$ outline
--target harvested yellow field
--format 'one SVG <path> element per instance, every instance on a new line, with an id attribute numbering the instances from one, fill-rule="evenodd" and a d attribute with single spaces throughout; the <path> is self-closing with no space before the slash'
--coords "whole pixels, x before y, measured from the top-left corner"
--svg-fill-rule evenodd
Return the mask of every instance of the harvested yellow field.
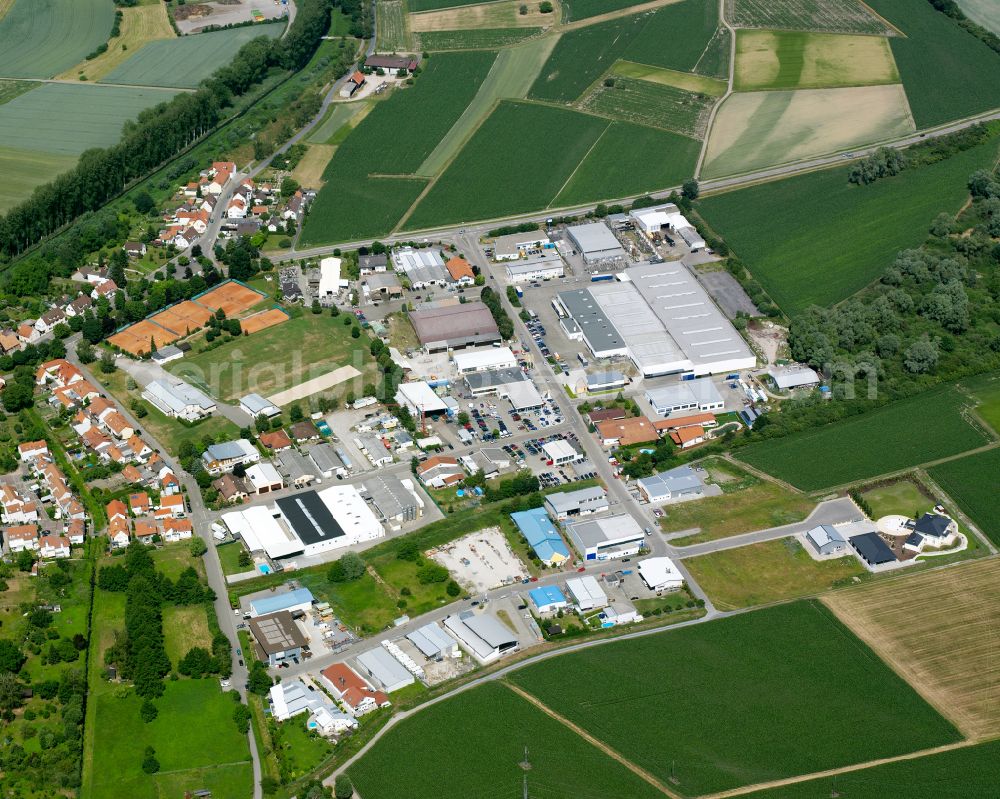
<path id="1" fill-rule="evenodd" d="M 410 29 L 415 32 L 424 32 L 469 29 L 486 29 L 520 27 L 546 27 L 556 24 L 559 20 L 559 3 L 553 3 L 555 9 L 552 13 L 544 14 L 540 12 L 538 3 L 525 3 L 520 0 L 499 0 L 499 1 L 432 11 L 410 14 Z M 527 5 L 528 13 L 523 15 L 518 12 L 522 5 Z"/>
<path id="2" fill-rule="evenodd" d="M 742 174 L 900 137 L 914 132 L 915 127 L 903 87 L 896 84 L 865 87 L 735 93 L 724 101 L 710 132 L 702 177 L 711 178 Z"/>
<path id="3" fill-rule="evenodd" d="M 826 88 L 874 85 L 899 82 L 898 71 L 887 39 L 882 37 L 789 31 L 744 30 L 738 33 L 735 79 L 736 91 L 748 91 L 764 89 Z"/>
<path id="4" fill-rule="evenodd" d="M 612 74 L 619 76 L 647 81 L 713 97 L 721 97 L 726 93 L 727 85 L 726 81 L 720 80 L 691 73 L 650 66 L 629 61 L 622 60 L 615 63 L 612 69 Z"/>
<path id="5" fill-rule="evenodd" d="M 76 79 L 81 73 L 85 75 L 88 81 L 95 81 L 109 74 L 149 42 L 157 40 L 174 38 L 175 34 L 168 20 L 166 7 L 163 3 L 147 5 L 118 9 L 123 13 L 119 36 L 108 41 L 108 51 L 93 59 L 84 61 L 57 77 L 64 79 Z"/>
<path id="6" fill-rule="evenodd" d="M 13 4 L 14 0 L 0 0 L 0 20 L 4 17 L 10 8 Z"/>
<path id="7" fill-rule="evenodd" d="M 990 559 L 873 583 L 828 595 L 823 600 L 837 616 L 970 739 L 1000 735 L 1000 559 Z"/>
<path id="8" fill-rule="evenodd" d="M 336 149 L 335 145 L 323 144 L 309 144 L 305 153 L 293 171 L 292 176 L 300 185 L 318 190 L 323 184 L 322 177 L 326 167 Z"/>

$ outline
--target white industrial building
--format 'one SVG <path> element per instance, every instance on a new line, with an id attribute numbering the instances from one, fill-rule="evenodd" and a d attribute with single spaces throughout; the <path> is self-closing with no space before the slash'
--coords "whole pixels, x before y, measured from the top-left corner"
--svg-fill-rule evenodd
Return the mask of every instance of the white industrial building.
<path id="1" fill-rule="evenodd" d="M 641 527 L 632 516 L 625 514 L 616 516 L 578 521 L 568 524 L 565 531 L 577 550 L 585 560 L 603 560 L 630 556 L 638 553 L 644 545 L 644 534 Z"/>
<path id="2" fill-rule="evenodd" d="M 155 380 L 148 384 L 142 393 L 142 397 L 167 416 L 192 421 L 196 421 L 209 415 L 216 410 L 216 403 L 202 391 L 181 380 Z"/>
<path id="3" fill-rule="evenodd" d="M 593 284 L 589 287 L 560 293 L 552 303 L 560 315 L 571 318 L 578 332 L 567 329 L 567 334 L 583 340 L 596 358 L 629 357 L 645 378 L 671 374 L 700 375 L 735 372 L 756 366 L 756 357 L 738 332 L 715 305 L 689 268 L 680 261 L 629 267 L 616 280 Z"/>
<path id="4" fill-rule="evenodd" d="M 444 621 L 445 628 L 458 640 L 460 646 L 483 665 L 493 662 L 504 654 L 516 650 L 519 644 L 515 635 L 501 622 L 494 616 L 487 613 L 477 614 L 471 611 L 466 611 L 457 615 L 448 616 Z"/>
<path id="5" fill-rule="evenodd" d="M 684 465 L 668 471 L 638 479 L 636 483 L 640 493 L 648 503 L 658 503 L 699 496 L 704 492 L 704 483 L 690 466 Z"/>
<path id="6" fill-rule="evenodd" d="M 299 554 L 303 551 L 304 546 L 294 533 L 278 521 L 274 510 L 262 505 L 258 505 L 223 514 L 222 519 L 235 538 L 241 538 L 250 552 L 264 551 L 273 560 Z"/>
<path id="7" fill-rule="evenodd" d="M 610 508 L 605 490 L 600 486 L 596 486 L 577 490 L 552 493 L 545 497 L 545 508 L 550 517 L 554 520 L 563 521 L 570 518 L 604 512 Z"/>
<path id="8" fill-rule="evenodd" d="M 415 677 L 391 654 L 384 648 L 380 646 L 360 654 L 356 659 L 360 672 L 374 680 L 375 684 L 381 686 L 388 694 L 415 683 Z"/>
<path id="9" fill-rule="evenodd" d="M 513 411 L 518 413 L 543 407 L 545 401 L 532 381 L 525 380 L 502 384 L 497 389 L 497 395 L 501 398 L 508 400 L 512 407 Z"/>
<path id="10" fill-rule="evenodd" d="M 638 570 L 640 576 L 650 590 L 657 592 L 680 590 L 684 584 L 684 577 L 670 558 L 666 557 L 656 557 L 644 560 L 639 563 Z"/>
<path id="11" fill-rule="evenodd" d="M 281 414 L 281 409 L 277 406 L 259 394 L 255 393 L 251 393 L 241 398 L 239 404 L 242 410 L 254 419 L 263 416 L 269 419 Z"/>
<path id="12" fill-rule="evenodd" d="M 773 368 L 767 373 L 771 378 L 779 390 L 785 391 L 797 388 L 816 387 L 821 381 L 819 374 L 811 368 L 803 366 L 782 368 Z"/>
<path id="13" fill-rule="evenodd" d="M 647 390 L 645 395 L 654 411 L 661 416 L 668 416 L 676 412 L 697 410 L 704 412 L 716 412 L 724 410 L 725 402 L 711 379 L 703 378 L 695 380 L 685 380 L 676 384 Z"/>
<path id="14" fill-rule="evenodd" d="M 408 409 L 410 413 L 416 420 L 428 415 L 443 413 L 447 411 L 447 406 L 441 397 L 437 395 L 427 382 L 423 381 L 412 382 L 399 384 L 395 398 L 398 404 Z"/>
<path id="15" fill-rule="evenodd" d="M 672 203 L 632 210 L 629 215 L 636 229 L 643 233 L 649 238 L 669 230 L 689 226 L 689 222 L 680 212 L 678 206 Z"/>
<path id="16" fill-rule="evenodd" d="M 516 263 L 510 263 L 505 268 L 505 272 L 508 283 L 516 285 L 521 283 L 560 278 L 564 276 L 565 272 L 564 263 L 561 257 L 557 253 L 552 252 L 520 260 Z"/>
<path id="17" fill-rule="evenodd" d="M 429 660 L 438 660 L 448 657 L 455 657 L 459 654 L 457 641 L 443 629 L 435 623 L 429 623 L 408 634 L 406 638 Z"/>
<path id="18" fill-rule="evenodd" d="M 328 302 L 332 301 L 337 295 L 342 287 L 341 274 L 341 259 L 337 257 L 327 257 L 320 260 L 320 279 L 317 294 L 319 300 Z"/>
<path id="19" fill-rule="evenodd" d="M 549 442 L 544 443 L 542 447 L 547 457 L 551 460 L 553 465 L 557 466 L 575 462 L 583 459 L 583 454 L 579 452 L 567 441 L 563 437 Z"/>
<path id="20" fill-rule="evenodd" d="M 592 264 L 597 262 L 624 258 L 626 254 L 622 246 L 609 227 L 602 222 L 593 222 L 580 225 L 571 226 L 566 229 L 566 234 L 569 240 L 582 256 L 585 263 Z"/>
<path id="21" fill-rule="evenodd" d="M 580 612 L 585 612 L 600 609 L 608 606 L 608 597 L 601 588 L 595 577 L 591 575 L 585 575 L 578 578 L 571 578 L 567 580 L 566 585 L 574 604 Z"/>
<path id="22" fill-rule="evenodd" d="M 537 230 L 504 235 L 496 238 L 493 245 L 493 258 L 497 261 L 507 261 L 520 259 L 534 250 L 551 249 L 553 245 L 546 233 Z"/>
<path id="23" fill-rule="evenodd" d="M 468 373 L 511 368 L 517 368 L 517 359 L 509 347 L 489 347 L 477 349 L 457 351 L 453 354 L 452 359 L 459 374 L 463 375 Z"/>
<path id="24" fill-rule="evenodd" d="M 847 542 L 843 535 L 834 527 L 830 525 L 819 525 L 806 532 L 805 537 L 817 554 L 825 556 L 846 551 L 847 547 Z"/>
<path id="25" fill-rule="evenodd" d="M 419 290 L 432 285 L 437 285 L 443 287 L 448 283 L 449 274 L 439 252 L 435 249 L 416 249 L 409 247 L 402 247 L 392 251 L 392 260 L 396 270 L 403 273 L 409 281 L 412 289 Z"/>

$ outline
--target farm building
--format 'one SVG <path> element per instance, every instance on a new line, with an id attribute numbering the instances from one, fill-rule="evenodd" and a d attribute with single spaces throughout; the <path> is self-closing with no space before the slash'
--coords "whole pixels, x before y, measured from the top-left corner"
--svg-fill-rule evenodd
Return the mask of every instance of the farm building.
<path id="1" fill-rule="evenodd" d="M 805 535 L 806 539 L 818 555 L 829 555 L 845 551 L 848 544 L 843 536 L 832 525 L 820 525 L 807 531 Z"/>
<path id="2" fill-rule="evenodd" d="M 396 403 L 408 409 L 413 418 L 418 420 L 426 416 L 434 416 L 447 412 L 447 406 L 426 381 L 419 381 L 400 384 L 395 397 Z"/>
<path id="3" fill-rule="evenodd" d="M 534 589 L 529 592 L 529 597 L 532 603 L 540 614 L 554 613 L 569 606 L 564 593 L 556 586 L 541 586 Z"/>
<path id="4" fill-rule="evenodd" d="M 674 469 L 637 480 L 637 488 L 648 503 L 658 503 L 699 496 L 703 493 L 704 485 L 701 479 L 690 466 L 685 465 Z"/>
<path id="5" fill-rule="evenodd" d="M 499 261 L 517 260 L 534 251 L 554 248 L 554 246 L 547 235 L 541 231 L 529 231 L 504 235 L 496 238 L 493 246 L 494 260 Z"/>
<path id="6" fill-rule="evenodd" d="M 448 616 L 444 621 L 445 627 L 458 639 L 460 646 L 476 659 L 480 664 L 485 665 L 514 650 L 519 646 L 518 640 L 508 628 L 494 616 L 487 613 L 477 614 L 467 611 L 460 614 Z"/>
<path id="7" fill-rule="evenodd" d="M 302 649 L 307 643 L 307 639 L 294 621 L 290 612 L 284 610 L 271 614 L 252 618 L 247 625 L 255 641 L 257 654 L 260 659 L 268 662 L 269 666 L 274 667 L 287 660 L 300 657 Z"/>
<path id="8" fill-rule="evenodd" d="M 456 657 L 458 653 L 458 643 L 448 633 L 435 623 L 429 623 L 406 635 L 407 639 L 416 646 L 419 651 L 427 658 L 431 660 L 439 660 L 445 657 Z"/>
<path id="9" fill-rule="evenodd" d="M 681 590 L 685 581 L 682 574 L 670 558 L 664 557 L 647 558 L 638 564 L 639 575 L 650 590 L 657 592 Z"/>
<path id="10" fill-rule="evenodd" d="M 552 519 L 560 521 L 584 515 L 603 512 L 609 510 L 609 504 L 606 493 L 602 487 L 596 486 L 572 491 L 558 492 L 548 495 L 545 499 L 545 507 Z"/>
<path id="11" fill-rule="evenodd" d="M 511 514 L 511 518 L 529 545 L 541 561 L 548 566 L 555 566 L 570 560 L 570 553 L 555 527 L 543 508 L 536 508 Z"/>
<path id="12" fill-rule="evenodd" d="M 250 600 L 249 607 L 251 617 L 261 616 L 285 610 L 293 614 L 300 611 L 304 612 L 311 608 L 314 598 L 310 590 L 306 588 L 300 588 L 292 590 L 268 595 Z"/>
<path id="13" fill-rule="evenodd" d="M 724 409 L 725 403 L 721 395 L 711 379 L 701 378 L 702 379 L 680 381 L 676 384 L 647 390 L 645 395 L 655 413 L 664 417 L 676 412 L 696 410 L 704 412 L 720 411 Z"/>
<path id="14" fill-rule="evenodd" d="M 571 226 L 566 229 L 566 234 L 569 240 L 582 256 L 585 263 L 592 264 L 602 261 L 625 258 L 625 251 L 609 227 L 602 222 L 593 222 L 586 224 Z"/>
<path id="15" fill-rule="evenodd" d="M 379 646 L 360 654 L 356 660 L 362 674 L 372 679 L 376 685 L 380 685 L 388 694 L 414 683 L 416 678 L 394 657 L 384 648 Z"/>
<path id="16" fill-rule="evenodd" d="M 607 596 L 598 583 L 595 577 L 591 575 L 585 575 L 581 577 L 568 579 L 566 585 L 574 604 L 580 612 L 585 612 L 606 607 L 608 603 Z"/>
<path id="17" fill-rule="evenodd" d="M 772 369 L 767 373 L 778 389 L 784 391 L 797 388 L 814 387 L 820 384 L 821 378 L 813 369 L 803 366 L 776 368 Z"/>
<path id="18" fill-rule="evenodd" d="M 155 380 L 148 384 L 142 393 L 142 397 L 167 416 L 191 421 L 195 421 L 208 416 L 216 410 L 217 404 L 203 392 L 181 380 Z"/>
<path id="19" fill-rule="evenodd" d="M 508 283 L 516 285 L 520 283 L 561 278 L 565 273 L 564 263 L 561 257 L 557 253 L 553 252 L 527 258 L 515 263 L 508 264 L 505 268 L 505 272 Z"/>
<path id="20" fill-rule="evenodd" d="M 365 68 L 372 70 L 376 70 L 380 69 L 390 75 L 397 75 L 402 69 L 410 73 L 419 66 L 419 60 L 416 56 L 406 55 L 390 55 L 374 54 L 365 59 Z"/>
<path id="21" fill-rule="evenodd" d="M 512 351 L 509 347 L 490 347 L 472 350 L 466 350 L 454 353 L 452 359 L 459 374 L 465 374 L 484 371 L 504 369 L 513 369 L 517 367 L 517 360 Z"/>
<path id="22" fill-rule="evenodd" d="M 613 517 L 582 520 L 568 524 L 566 528 L 567 534 L 581 556 L 587 560 L 604 560 L 629 556 L 638 553 L 645 543 L 643 530 L 631 515 L 621 514 Z"/>
<path id="23" fill-rule="evenodd" d="M 862 560 L 872 568 L 883 567 L 899 561 L 892 550 L 875 531 L 850 537 L 849 542 Z"/>
<path id="24" fill-rule="evenodd" d="M 410 312 L 409 319 L 421 344 L 428 352 L 432 352 L 498 342 L 501 338 L 491 312 L 483 303 L 475 301 L 438 307 L 424 308 Z"/>

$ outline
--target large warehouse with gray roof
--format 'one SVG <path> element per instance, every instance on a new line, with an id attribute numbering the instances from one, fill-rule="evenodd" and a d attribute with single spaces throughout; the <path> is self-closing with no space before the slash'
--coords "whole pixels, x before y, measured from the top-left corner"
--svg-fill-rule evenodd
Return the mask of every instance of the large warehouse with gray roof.
<path id="1" fill-rule="evenodd" d="M 624 355 L 630 358 L 644 377 L 678 374 L 706 375 L 754 368 L 757 358 L 738 332 L 715 305 L 688 267 L 680 261 L 629 267 L 618 279 L 559 294 L 555 303 L 558 310 L 578 323 L 584 340 L 596 358 Z"/>

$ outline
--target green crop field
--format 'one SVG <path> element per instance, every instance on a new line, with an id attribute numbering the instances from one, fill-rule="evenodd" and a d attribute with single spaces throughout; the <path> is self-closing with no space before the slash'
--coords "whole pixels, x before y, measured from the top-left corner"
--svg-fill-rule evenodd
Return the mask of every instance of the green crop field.
<path id="1" fill-rule="evenodd" d="M 940 211 L 957 211 L 967 197 L 966 178 L 977 169 L 991 165 L 996 155 L 997 137 L 941 162 L 907 171 L 864 187 L 849 184 L 847 167 L 820 171 L 703 199 L 699 211 L 744 262 L 786 314 L 793 315 L 813 304 L 828 305 L 844 299 L 879 277 L 899 250 L 917 246 L 926 238 L 929 224 Z"/>
<path id="2" fill-rule="evenodd" d="M 664 780 L 674 777 L 676 790 L 691 796 L 908 752 L 960 739 L 957 731 L 818 602 L 799 602 L 556 657 L 510 674 L 511 680 L 624 756 Z M 816 679 L 819 673 L 836 675 L 835 679 Z"/>
<path id="3" fill-rule="evenodd" d="M 695 140 L 669 132 L 617 121 L 607 130 L 551 204 L 556 207 L 567 207 L 593 201 L 621 198 L 680 184 L 692 174 L 697 158 L 699 146 Z"/>
<path id="4" fill-rule="evenodd" d="M 408 0 L 407 4 L 409 11 L 413 13 L 425 11 L 429 11 L 468 5 L 473 5 L 482 2 L 482 0 Z"/>
<path id="5" fill-rule="evenodd" d="M 930 475 L 958 504 L 982 532 L 996 544 L 1000 545 L 1000 484 L 997 479 L 1000 474 L 1000 449 L 993 449 L 934 466 L 928 470 Z"/>
<path id="6" fill-rule="evenodd" d="M 1000 35 L 1000 6 L 993 0 L 957 0 L 958 4 L 967 17 L 988 30 Z"/>
<path id="7" fill-rule="evenodd" d="M 642 80 L 618 77 L 612 86 L 600 84 L 580 103 L 582 108 L 608 117 L 657 127 L 700 140 L 705 133 L 714 98 L 669 86 Z"/>
<path id="8" fill-rule="evenodd" d="M 433 52 L 438 51 L 477 49 L 495 49 L 512 45 L 536 35 L 541 32 L 541 28 L 525 27 L 527 28 L 505 28 L 429 31 L 419 33 L 420 49 Z"/>
<path id="9" fill-rule="evenodd" d="M 1000 434 L 1000 372 L 980 375 L 963 380 L 961 384 L 962 388 L 969 391 L 975 398 L 977 402 L 976 411 L 996 433 Z"/>
<path id="10" fill-rule="evenodd" d="M 562 0 L 564 18 L 565 22 L 575 21 L 634 6 L 645 2 L 648 0 Z"/>
<path id="11" fill-rule="evenodd" d="M 322 122 L 313 130 L 308 139 L 311 143 L 324 144 L 331 143 L 330 141 L 340 130 L 345 125 L 365 107 L 365 103 L 361 102 L 343 103 L 334 105 L 327 114 Z"/>
<path id="12" fill-rule="evenodd" d="M 32 81 L 0 80 L 0 106 L 33 89 L 38 88 L 39 84 Z"/>
<path id="13" fill-rule="evenodd" d="M 1000 775 L 1000 742 L 993 741 L 913 759 L 891 763 L 762 791 L 745 794 L 745 799 L 823 799 L 835 795 L 851 799 L 973 799 L 995 799 Z"/>
<path id="14" fill-rule="evenodd" d="M 894 31 L 870 12 L 860 0 L 726 0 L 728 19 L 735 27 L 836 32 L 843 33 L 881 34 L 892 35 Z"/>
<path id="15" fill-rule="evenodd" d="M 712 37 L 693 68 L 696 73 L 725 80 L 728 79 L 731 48 L 730 43 L 730 32 L 726 29 L 720 26 Z"/>
<path id="16" fill-rule="evenodd" d="M 696 70 L 702 74 L 727 77 L 728 52 L 728 36 L 721 37 L 725 45 L 723 53 L 711 53 L 718 28 L 718 3 L 711 0 L 687 0 L 663 7 L 648 15 L 646 23 L 630 44 L 622 57 L 632 61 L 682 71 Z M 723 67 L 716 63 L 723 58 Z"/>
<path id="17" fill-rule="evenodd" d="M 0 22 L 0 76 L 8 78 L 50 78 L 80 62 L 99 45 L 106 43 L 114 21 L 114 3 L 110 0 L 17 0 Z"/>
<path id="18" fill-rule="evenodd" d="M 405 784 L 408 798 L 466 799 L 490 796 L 521 796 L 523 777 L 527 776 L 530 796 L 575 799 L 579 797 L 624 796 L 646 799 L 662 796 L 653 787 L 508 688 L 495 684 L 487 684 L 424 710 L 392 729 L 348 772 L 358 792 L 365 799 L 396 799 Z M 527 745 L 530 770 L 522 769 Z"/>
<path id="19" fill-rule="evenodd" d="M 406 51 L 410 46 L 410 39 L 407 28 L 407 18 L 403 0 L 379 0 L 377 7 L 376 21 L 377 27 L 376 38 L 379 49 L 384 52 L 391 52 Z"/>
<path id="20" fill-rule="evenodd" d="M 610 124 L 607 120 L 567 110 L 531 104 L 502 102 L 482 125 L 418 206 L 406 225 L 407 229 L 417 229 L 450 223 L 494 218 L 516 213 L 542 209 L 551 202 Z M 470 191 L 470 186 L 484 187 L 483 191 Z"/>
<path id="21" fill-rule="evenodd" d="M 953 387 L 947 385 L 883 407 L 868 413 L 787 437 L 757 442 L 735 451 L 738 458 L 801 489 L 810 491 L 871 478 L 970 450 L 989 442 L 984 434 L 968 423 L 961 413 L 968 401 Z M 934 419 L 934 425 L 920 424 L 921 419 Z"/>
<path id="22" fill-rule="evenodd" d="M 391 230 L 424 189 L 427 181 L 406 177 L 415 173 L 471 102 L 495 60 L 495 52 L 441 53 L 430 59 L 413 87 L 394 91 L 393 95 L 377 104 L 337 149 L 324 174 L 324 184 L 308 216 L 301 235 L 302 245 L 384 235 Z M 407 135 L 399 135 L 405 127 Z"/>
<path id="23" fill-rule="evenodd" d="M 906 37 L 891 38 L 891 46 L 917 126 L 922 128 L 985 111 L 1000 105 L 1000 53 L 995 52 L 977 38 L 961 29 L 956 22 L 933 8 L 929 3 L 906 0 L 869 0 L 869 6 L 905 32 Z"/>
<path id="24" fill-rule="evenodd" d="M 101 83 L 186 88 L 193 88 L 219 68 L 229 62 L 244 44 L 260 36 L 276 38 L 284 31 L 284 22 L 243 27 L 151 42 L 100 81 Z"/>
<path id="25" fill-rule="evenodd" d="M 4 186 L 0 196 L 0 213 L 4 213 L 22 201 L 28 198 L 37 187 L 45 184 L 73 167 L 78 159 L 76 155 L 64 155 L 9 147 L 0 145 L 0 175 L 3 175 Z"/>

